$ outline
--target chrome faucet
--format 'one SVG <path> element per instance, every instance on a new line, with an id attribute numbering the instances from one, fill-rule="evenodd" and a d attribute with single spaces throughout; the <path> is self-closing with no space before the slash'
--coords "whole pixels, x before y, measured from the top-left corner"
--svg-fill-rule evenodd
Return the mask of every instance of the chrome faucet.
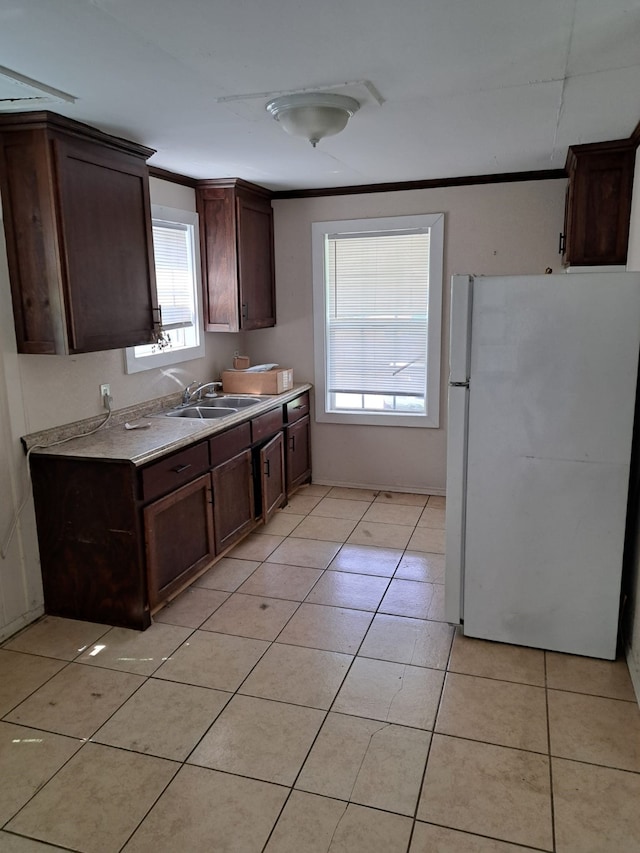
<path id="1" fill-rule="evenodd" d="M 191 396 L 191 392 L 192 386 L 196 386 L 200 385 L 199 380 L 194 380 L 188 384 L 185 388 L 182 397 L 182 402 L 185 406 L 189 401 Z"/>
<path id="2" fill-rule="evenodd" d="M 215 389 L 218 387 L 222 387 L 222 382 L 219 381 L 209 382 L 202 384 L 195 380 L 186 386 L 182 399 L 183 405 L 187 405 L 195 400 L 200 401 L 202 398 L 202 392 L 206 389 L 211 389 L 214 393 L 210 396 L 215 396 Z M 198 386 L 193 390 L 191 390 L 194 385 Z"/>

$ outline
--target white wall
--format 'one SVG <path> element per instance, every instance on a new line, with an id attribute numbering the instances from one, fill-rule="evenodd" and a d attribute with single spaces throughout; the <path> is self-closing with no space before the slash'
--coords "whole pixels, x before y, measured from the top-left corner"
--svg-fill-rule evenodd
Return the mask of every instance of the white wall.
<path id="1" fill-rule="evenodd" d="M 449 305 L 448 284 L 452 273 L 499 274 L 542 274 L 548 266 L 559 272 L 558 235 L 563 228 L 565 180 L 556 180 L 274 201 L 277 298 L 277 327 L 254 332 L 245 340 L 253 363 L 274 362 L 293 367 L 295 380 L 313 382 L 313 340 L 311 246 L 311 223 L 317 221 L 437 212 L 445 212 L 445 290 L 443 320 L 441 418 L 439 429 L 312 424 L 313 476 L 317 482 L 439 493 L 444 493 L 446 450 L 446 391 Z"/>
<path id="2" fill-rule="evenodd" d="M 630 612 L 625 621 L 629 627 L 628 638 L 627 661 L 637 696 L 640 703 L 640 503 L 638 505 L 639 514 L 636 520 L 636 535 L 633 576 L 629 579 L 630 587 L 630 594 L 628 605 Z M 635 173 L 627 267 L 630 270 L 640 270 L 640 147 L 636 156 Z M 640 425 L 636 424 L 636 441 L 640 430 Z"/>
<path id="3" fill-rule="evenodd" d="M 222 368 L 230 365 L 234 351 L 241 348 L 241 336 L 232 334 L 207 334 L 205 357 L 169 368 L 152 370 L 130 375 L 125 374 L 122 350 L 66 356 L 36 355 L 17 355 L 13 325 L 4 233 L 0 228 L 0 542 L 4 540 L 17 508 L 28 487 L 25 460 L 19 441 L 21 435 L 97 415 L 103 412 L 99 395 L 99 384 L 109 382 L 116 409 L 159 397 L 178 390 L 194 379 L 205 381 L 218 377 Z M 22 513 L 6 559 L 0 559 L 0 641 L 42 612 L 42 593 L 33 507 L 30 501 Z M 195 194 L 192 189 L 151 178 L 151 202 L 195 212 Z"/>
<path id="4" fill-rule="evenodd" d="M 11 301 L 8 285 L 8 274 L 4 236 L 4 232 L 0 228 L 0 548 L 4 545 L 18 507 L 29 492 L 24 457 L 17 438 L 26 431 L 15 339 Z M 0 557 L 0 641 L 37 617 L 42 611 L 42 588 L 40 575 L 33 509 L 30 501 L 22 514 L 19 528 L 11 540 L 5 558 Z"/>

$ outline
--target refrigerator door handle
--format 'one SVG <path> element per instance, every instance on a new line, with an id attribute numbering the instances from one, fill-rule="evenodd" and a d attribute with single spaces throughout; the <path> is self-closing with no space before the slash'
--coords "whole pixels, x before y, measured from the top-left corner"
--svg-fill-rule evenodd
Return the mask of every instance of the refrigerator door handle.
<path id="1" fill-rule="evenodd" d="M 465 554 L 466 502 L 467 459 L 467 433 L 469 389 L 463 385 L 451 387 L 449 391 L 448 406 L 447 476 L 446 487 L 447 502 L 446 513 L 445 552 L 445 618 L 447 622 L 457 625 L 463 622 Z"/>
<path id="2" fill-rule="evenodd" d="M 451 283 L 450 336 L 449 351 L 450 383 L 455 384 L 464 383 L 468 381 L 470 373 L 470 341 L 473 286 L 473 277 L 466 275 L 453 275 Z"/>
<path id="3" fill-rule="evenodd" d="M 463 620 L 465 553 L 467 455 L 467 435 L 468 419 L 472 308 L 474 280 L 472 276 L 453 275 L 451 285 L 450 335 L 450 378 L 448 398 L 447 478 L 446 483 L 447 502 L 445 544 L 445 619 L 452 624 L 461 624 Z"/>

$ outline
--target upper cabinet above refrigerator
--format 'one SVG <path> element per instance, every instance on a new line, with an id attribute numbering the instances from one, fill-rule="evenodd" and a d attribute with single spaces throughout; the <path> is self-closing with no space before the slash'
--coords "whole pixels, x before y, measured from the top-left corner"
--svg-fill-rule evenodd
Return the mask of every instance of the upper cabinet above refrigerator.
<path id="1" fill-rule="evenodd" d="M 569 179 L 565 213 L 565 229 L 560 240 L 560 248 L 565 264 L 569 266 L 606 266 L 626 264 L 630 222 L 631 202 L 636 151 L 636 145 L 630 138 L 608 142 L 570 146 L 568 153 L 566 167 Z"/>

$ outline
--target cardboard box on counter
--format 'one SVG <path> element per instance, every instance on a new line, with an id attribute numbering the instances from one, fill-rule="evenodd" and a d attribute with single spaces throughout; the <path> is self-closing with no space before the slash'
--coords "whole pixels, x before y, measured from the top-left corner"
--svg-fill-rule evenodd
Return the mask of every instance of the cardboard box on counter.
<path id="1" fill-rule="evenodd" d="M 293 388 L 293 368 L 277 368 L 258 372 L 247 370 L 224 370 L 222 373 L 223 393 L 258 394 L 263 395 L 283 393 Z"/>

